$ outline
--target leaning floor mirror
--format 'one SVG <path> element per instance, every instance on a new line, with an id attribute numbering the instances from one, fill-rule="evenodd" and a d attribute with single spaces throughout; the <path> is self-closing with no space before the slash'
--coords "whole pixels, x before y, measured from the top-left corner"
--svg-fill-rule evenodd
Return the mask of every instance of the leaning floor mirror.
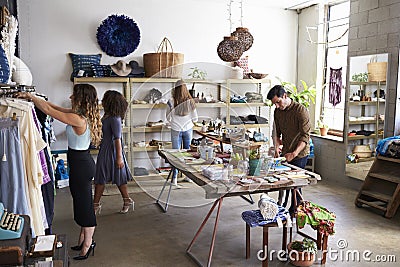
<path id="1" fill-rule="evenodd" d="M 386 105 L 385 101 L 387 88 L 389 54 L 379 54 L 351 57 L 349 71 L 349 80 L 346 103 L 345 124 L 346 133 L 345 138 L 346 150 L 346 175 L 357 179 L 364 180 L 373 162 L 375 154 L 375 149 L 378 141 L 383 138 L 384 134 L 385 113 Z"/>

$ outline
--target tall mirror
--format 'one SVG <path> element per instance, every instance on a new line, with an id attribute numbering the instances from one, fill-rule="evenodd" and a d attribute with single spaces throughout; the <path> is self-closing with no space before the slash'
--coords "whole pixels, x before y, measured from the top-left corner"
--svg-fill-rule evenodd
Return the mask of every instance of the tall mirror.
<path id="1" fill-rule="evenodd" d="M 384 129 L 386 102 L 385 102 L 387 87 L 389 54 L 379 54 L 351 57 L 349 71 L 349 83 L 347 88 L 347 92 L 345 120 L 345 128 L 346 132 L 345 141 L 347 151 L 346 154 L 346 175 L 357 179 L 364 180 L 374 160 L 376 144 L 384 135 Z"/>

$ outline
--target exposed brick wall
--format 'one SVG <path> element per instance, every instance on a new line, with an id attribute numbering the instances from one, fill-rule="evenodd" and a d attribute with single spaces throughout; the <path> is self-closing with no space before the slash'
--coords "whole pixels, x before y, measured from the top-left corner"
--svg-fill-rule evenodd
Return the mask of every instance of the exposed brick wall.
<path id="1" fill-rule="evenodd" d="M 385 121 L 385 136 L 400 135 L 400 106 L 399 102 L 400 90 L 397 90 L 399 62 L 399 51 L 400 47 L 399 43 L 400 29 L 400 0 L 351 0 L 350 11 L 349 39 L 348 56 L 355 56 L 376 54 L 385 53 L 389 53 L 389 67 L 388 72 L 389 78 L 387 87 Z"/>

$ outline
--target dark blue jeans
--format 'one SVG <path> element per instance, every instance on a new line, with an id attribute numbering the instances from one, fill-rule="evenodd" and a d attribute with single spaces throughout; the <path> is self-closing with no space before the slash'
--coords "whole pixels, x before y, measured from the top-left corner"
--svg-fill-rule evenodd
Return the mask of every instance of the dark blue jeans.
<path id="1" fill-rule="evenodd" d="M 288 163 L 303 169 L 305 168 L 308 158 L 308 156 L 306 156 L 302 158 L 298 158 Z M 289 199 L 289 197 L 291 190 L 286 190 L 285 199 L 282 206 L 285 207 L 286 207 Z M 294 212 L 295 209 L 294 204 L 295 203 L 291 203 L 289 210 L 290 213 Z M 296 194 L 297 205 L 298 204 L 299 204 L 301 200 L 301 196 L 298 194 Z M 301 188 L 298 188 L 298 191 L 301 195 Z"/>

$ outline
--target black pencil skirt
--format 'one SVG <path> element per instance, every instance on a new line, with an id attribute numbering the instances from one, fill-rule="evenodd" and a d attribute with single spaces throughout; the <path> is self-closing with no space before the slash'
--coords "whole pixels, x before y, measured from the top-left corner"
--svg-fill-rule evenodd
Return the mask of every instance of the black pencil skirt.
<path id="1" fill-rule="evenodd" d="M 95 163 L 88 150 L 81 151 L 68 148 L 67 159 L 69 167 L 69 186 L 73 201 L 74 219 L 79 226 L 84 227 L 93 227 L 97 225 L 93 206 L 92 189 L 92 180 L 95 174 Z"/>

